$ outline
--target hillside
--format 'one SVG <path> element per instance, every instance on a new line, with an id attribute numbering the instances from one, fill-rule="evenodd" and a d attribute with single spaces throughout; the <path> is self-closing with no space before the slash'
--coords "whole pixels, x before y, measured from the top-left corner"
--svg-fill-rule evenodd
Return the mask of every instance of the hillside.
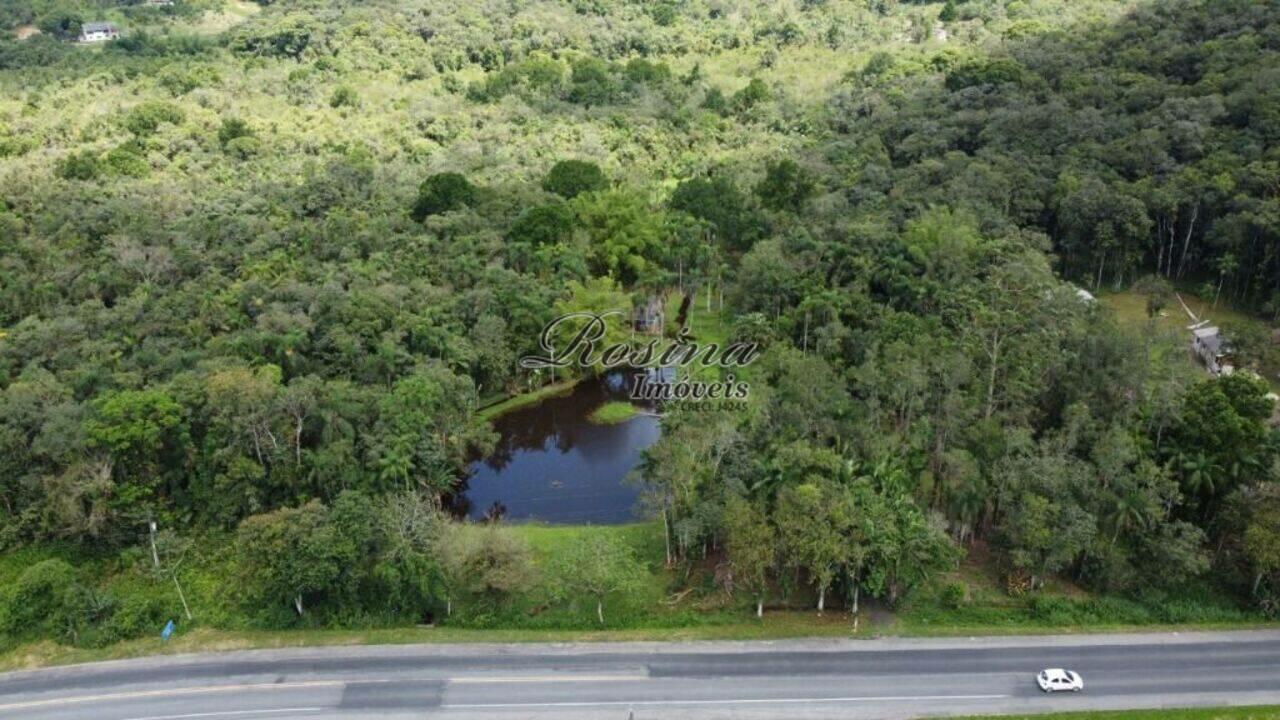
<path id="1" fill-rule="evenodd" d="M 1255 0 L 795 0 L 260 1 L 176 0 L 172 8 L 105 0 L 42 0 L 0 9 L 0 494 L 0 550 L 8 555 L 0 605 L 0 648 L 45 638 L 89 646 L 137 636 L 186 613 L 181 583 L 218 602 L 218 612 L 183 624 L 227 629 L 404 626 L 428 619 L 469 628 L 686 627 L 771 607 L 909 608 L 913 595 L 962 618 L 977 589 L 986 604 L 1067 616 L 1051 590 L 1069 585 L 1104 598 L 1094 621 L 1251 621 L 1271 614 L 1280 598 L 1280 450 L 1266 383 L 1243 375 L 1215 379 L 1185 361 L 1185 338 L 1078 298 L 1075 287 L 1128 292 L 1156 319 L 1178 286 L 1250 318 L 1243 365 L 1274 371 L 1273 324 L 1280 298 L 1280 6 Z M 648 536 L 602 530 L 547 553 L 534 529 L 464 523 L 442 511 L 473 463 L 499 442 L 482 404 L 569 384 L 593 367 L 543 374 L 521 366 L 552 319 L 567 312 L 621 310 L 688 296 L 704 339 L 759 342 L 745 410 L 669 410 L 641 465 Z M 122 38 L 101 44 L 72 43 L 84 21 L 112 21 Z M 961 562 L 976 547 L 992 549 L 981 570 Z"/>

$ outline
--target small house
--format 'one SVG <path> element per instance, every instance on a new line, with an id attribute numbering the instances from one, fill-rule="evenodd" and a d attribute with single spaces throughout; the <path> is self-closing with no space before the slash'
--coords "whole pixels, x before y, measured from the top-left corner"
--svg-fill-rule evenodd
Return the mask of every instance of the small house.
<path id="1" fill-rule="evenodd" d="M 1192 350 L 1201 360 L 1209 371 L 1215 374 L 1230 373 L 1231 367 L 1229 361 L 1230 349 L 1217 326 L 1192 329 Z"/>
<path id="2" fill-rule="evenodd" d="M 174 5 L 174 0 L 146 0 L 145 5 L 152 7 L 170 7 Z"/>
<path id="3" fill-rule="evenodd" d="M 651 334 L 662 334 L 665 324 L 665 310 L 662 295 L 648 297 L 645 301 L 637 303 L 633 309 L 632 318 L 633 329 L 637 332 Z"/>
<path id="4" fill-rule="evenodd" d="M 113 23 L 107 22 L 91 22 L 82 24 L 82 31 L 77 40 L 82 43 L 91 43 L 117 39 L 119 38 L 119 30 Z"/>

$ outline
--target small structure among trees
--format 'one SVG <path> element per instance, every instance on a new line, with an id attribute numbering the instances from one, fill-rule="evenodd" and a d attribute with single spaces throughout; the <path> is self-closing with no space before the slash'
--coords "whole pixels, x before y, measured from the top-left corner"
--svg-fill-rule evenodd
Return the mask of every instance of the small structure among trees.
<path id="1" fill-rule="evenodd" d="M 632 313 L 632 321 L 633 327 L 636 332 L 651 334 L 662 334 L 665 326 L 665 309 L 662 295 L 654 295 L 636 303 Z"/>
<path id="2" fill-rule="evenodd" d="M 1230 374 L 1232 367 L 1230 360 L 1231 350 L 1219 328 L 1215 326 L 1196 328 L 1192 330 L 1192 350 L 1201 360 L 1212 374 Z"/>
<path id="3" fill-rule="evenodd" d="M 89 22 L 82 25 L 81 32 L 78 38 L 78 42 L 85 43 L 92 43 L 118 39 L 120 34 L 117 26 L 109 22 Z"/>

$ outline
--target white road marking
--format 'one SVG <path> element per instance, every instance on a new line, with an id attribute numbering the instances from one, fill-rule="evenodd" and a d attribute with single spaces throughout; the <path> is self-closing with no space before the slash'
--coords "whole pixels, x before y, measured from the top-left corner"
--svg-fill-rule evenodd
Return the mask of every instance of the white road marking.
<path id="1" fill-rule="evenodd" d="M 469 676 L 450 678 L 448 682 L 452 684 L 508 684 L 531 683 L 551 683 L 639 681 L 648 680 L 647 675 L 555 675 Z"/>
<path id="2" fill-rule="evenodd" d="M 845 697 L 797 698 L 721 699 L 711 700 L 660 700 L 604 701 L 521 703 L 486 703 L 444 704 L 439 707 L 450 709 L 496 709 L 615 706 L 662 706 L 707 705 L 772 704 L 809 704 L 863 702 L 886 702 L 1007 699 L 1014 696 L 1003 694 L 981 695 L 894 696 L 869 697 L 865 696 Z"/>
<path id="3" fill-rule="evenodd" d="M 218 686 L 204 686 L 86 696 L 75 696 L 45 700 L 30 701 L 0 705 L 0 712 L 14 710 L 56 706 L 66 704 L 93 702 L 102 702 L 159 697 L 245 691 L 332 687 L 346 685 L 347 681 L 310 681 L 305 682 L 258 684 L 249 684 Z"/>
<path id="4" fill-rule="evenodd" d="M 126 719 L 128 720 L 192 720 L 198 718 L 210 718 L 287 713 L 319 712 L 325 709 L 320 707 L 306 707 L 302 708 L 291 708 L 212 712 L 175 715 L 153 716 Z"/>

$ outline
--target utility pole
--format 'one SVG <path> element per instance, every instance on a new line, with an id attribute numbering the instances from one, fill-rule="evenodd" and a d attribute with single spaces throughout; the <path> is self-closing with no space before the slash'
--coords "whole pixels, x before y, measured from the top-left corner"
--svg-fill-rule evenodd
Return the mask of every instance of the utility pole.
<path id="1" fill-rule="evenodd" d="M 158 570 L 160 566 L 156 542 L 157 523 L 153 520 L 149 522 L 150 543 L 154 566 Z"/>

